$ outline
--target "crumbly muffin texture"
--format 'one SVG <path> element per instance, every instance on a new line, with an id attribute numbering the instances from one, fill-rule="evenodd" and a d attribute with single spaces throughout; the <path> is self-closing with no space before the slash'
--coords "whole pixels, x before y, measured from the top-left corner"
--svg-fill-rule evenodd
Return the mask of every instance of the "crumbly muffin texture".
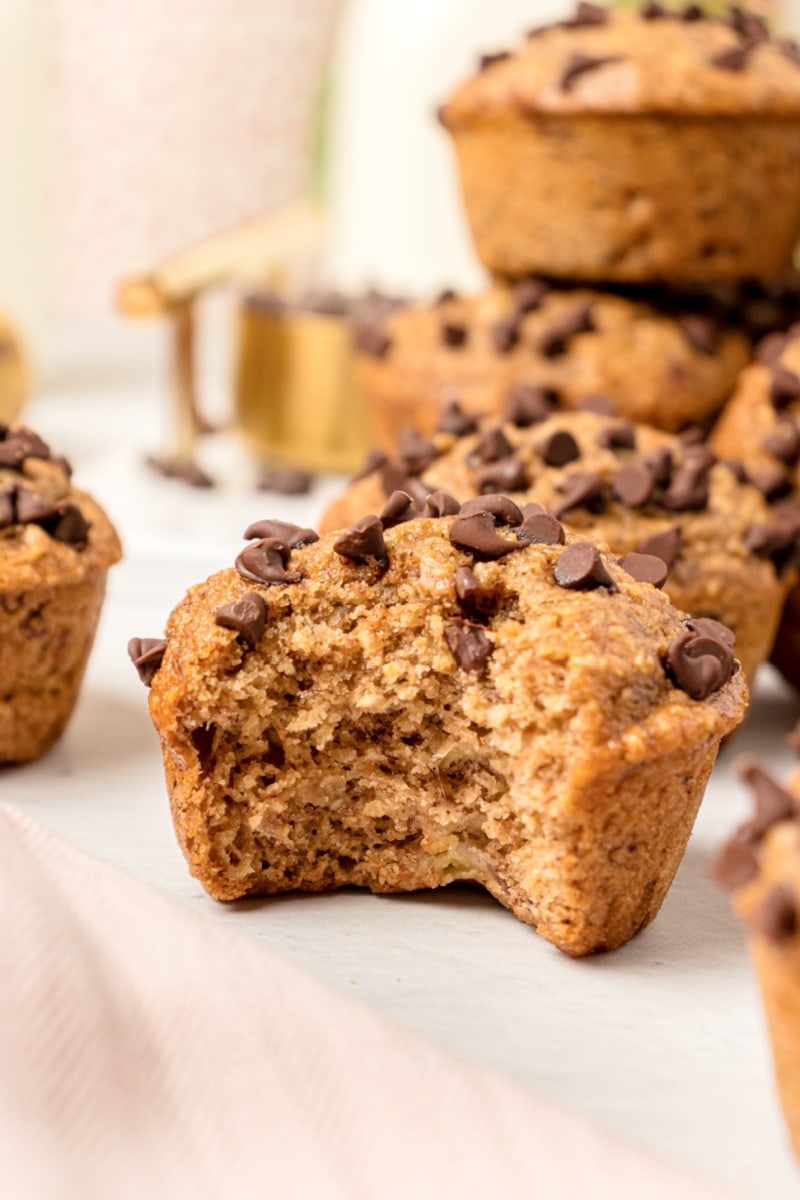
<path id="1" fill-rule="evenodd" d="M 726 406 L 711 436 L 711 444 L 719 454 L 740 459 L 748 473 L 770 500 L 775 522 L 782 526 L 785 545 L 800 527 L 800 326 L 795 325 L 785 333 L 769 335 L 759 346 L 757 360 L 743 372 L 734 395 Z M 772 660 L 789 682 L 800 689 L 800 589 L 794 588 L 788 596 L 773 649 Z"/>
<path id="2" fill-rule="evenodd" d="M 73 708 L 94 635 L 104 596 L 107 570 L 121 555 L 118 538 L 106 515 L 90 496 L 71 486 L 69 464 L 54 455 L 38 436 L 22 426 L 0 426 L 0 630 L 0 762 L 22 762 L 43 754 L 61 735 Z"/>
<path id="3" fill-rule="evenodd" d="M 170 616 L 165 642 L 134 643 L 130 652 L 152 689 L 149 709 L 160 737 L 176 832 L 192 872 L 218 900 L 299 889 L 320 892 L 352 883 L 379 892 L 396 892 L 473 879 L 563 951 L 576 956 L 620 945 L 654 917 L 679 863 L 721 738 L 742 719 L 747 691 L 725 630 L 683 618 L 656 588 L 638 581 L 589 543 L 567 538 L 557 521 L 529 521 L 506 496 L 471 514 L 441 494 L 432 507 L 450 515 L 381 521 L 373 515 L 332 537 L 274 522 L 257 523 L 237 564 L 193 588 Z"/>
<path id="4" fill-rule="evenodd" d="M 797 528 L 786 529 L 757 488 L 741 481 L 738 465 L 720 461 L 702 444 L 688 444 L 658 431 L 589 412 L 547 414 L 547 406 L 529 401 L 508 412 L 517 422 L 462 422 L 463 436 L 445 432 L 426 440 L 409 434 L 399 440 L 394 459 L 376 458 L 371 473 L 353 483 L 326 511 L 321 525 L 326 531 L 347 526 L 361 511 L 381 512 L 392 490 L 405 488 L 421 511 L 427 492 L 444 489 L 463 502 L 490 491 L 509 490 L 518 504 L 536 502 L 553 513 L 574 533 L 598 541 L 620 556 L 642 551 L 661 556 L 669 567 L 664 588 L 676 606 L 684 611 L 718 619 L 735 631 L 737 653 L 749 680 L 769 655 L 797 559 Z M 442 424 L 453 425 L 453 409 Z"/>
<path id="5" fill-rule="evenodd" d="M 735 911 L 747 927 L 750 954 L 760 983 L 770 1037 L 779 1094 L 795 1154 L 800 1158 L 800 772 L 796 772 L 784 789 L 758 764 L 750 761 L 743 771 L 754 792 L 755 810 L 752 818 L 741 825 L 723 848 L 712 870 L 716 880 L 732 892 Z"/>
<path id="6" fill-rule="evenodd" d="M 547 387 L 555 403 L 570 410 L 601 394 L 616 414 L 674 432 L 712 417 L 727 399 L 751 353 L 748 334 L 712 312 L 694 312 L 663 296 L 638 298 L 530 278 L 511 286 L 496 285 L 480 295 L 466 296 L 446 291 L 435 304 L 399 307 L 363 324 L 357 332 L 358 378 L 366 399 L 368 419 L 374 442 L 390 452 L 401 429 L 407 425 L 432 434 L 445 405 L 455 396 L 466 413 L 500 414 L 515 386 Z"/>
<path id="7" fill-rule="evenodd" d="M 478 254 L 491 271 L 507 276 L 538 270 L 562 277 L 639 282 L 657 279 L 705 281 L 774 277 L 790 266 L 800 227 L 797 166 L 800 161 L 800 49 L 793 43 L 772 37 L 762 19 L 737 7 L 721 17 L 705 16 L 692 6 L 675 12 L 651 3 L 627 12 L 581 3 L 574 18 L 534 32 L 512 53 L 485 56 L 478 74 L 461 85 L 441 109 L 441 119 L 453 139 L 466 207 Z"/>

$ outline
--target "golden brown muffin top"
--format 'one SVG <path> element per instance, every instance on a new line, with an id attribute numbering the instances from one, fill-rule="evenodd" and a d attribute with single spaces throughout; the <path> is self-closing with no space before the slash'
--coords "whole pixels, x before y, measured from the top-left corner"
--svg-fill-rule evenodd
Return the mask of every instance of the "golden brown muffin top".
<path id="1" fill-rule="evenodd" d="M 674 430 L 713 413 L 750 355 L 750 340 L 745 329 L 733 326 L 723 305 L 708 304 L 706 312 L 692 311 L 691 300 L 661 293 L 660 302 L 579 286 L 571 287 L 531 277 L 509 286 L 498 284 L 475 296 L 445 291 L 435 303 L 400 306 L 358 327 L 356 343 L 363 360 L 403 376 L 404 386 L 425 392 L 432 378 L 441 382 L 442 390 L 457 395 L 462 382 L 485 380 L 489 386 L 500 377 L 547 386 L 565 407 L 572 408 L 599 392 L 608 397 L 614 410 L 621 415 Z"/>
<path id="2" fill-rule="evenodd" d="M 631 764 L 709 737 L 720 736 L 740 721 L 748 691 L 724 626 L 684 617 L 655 586 L 639 580 L 591 543 L 566 535 L 558 522 L 535 513 L 524 516 L 507 497 L 495 497 L 490 510 L 454 512 L 452 498 L 440 498 L 447 514 L 398 521 L 368 515 L 345 532 L 321 537 L 279 522 L 258 522 L 246 532 L 252 540 L 230 568 L 192 589 L 170 617 L 165 640 L 149 648 L 151 660 L 142 664 L 139 643 L 130 648 L 144 681 L 152 684 L 151 706 L 156 723 L 170 724 L 178 710 L 190 711 L 199 724 L 217 718 L 229 702 L 230 680 L 245 670 L 269 706 L 266 671 L 289 687 L 302 658 L 312 682 L 299 690 L 293 719 L 299 728 L 316 728 L 316 711 L 337 671 L 347 682 L 349 701 L 359 711 L 389 700 L 401 708 L 441 678 L 460 677 L 472 718 L 486 723 L 503 749 L 518 747 L 521 730 L 586 735 L 604 745 L 622 741 Z M 541 696 L 541 680 L 556 673 L 559 694 Z"/>
<path id="3" fill-rule="evenodd" d="M 0 426 L 0 591 L 7 592 L 72 582 L 93 571 L 104 571 L 121 557 L 121 547 L 116 533 L 104 512 L 91 496 L 72 486 L 70 467 L 66 460 L 55 456 L 45 442 L 24 425 Z"/>
<path id="4" fill-rule="evenodd" d="M 751 114 L 785 117 L 800 114 L 800 49 L 792 42 L 771 36 L 761 17 L 735 5 L 722 17 L 705 16 L 696 4 L 673 8 L 648 2 L 633 10 L 609 10 L 598 5 L 582 3 L 572 19 L 531 31 L 522 46 L 508 54 L 485 55 L 478 74 L 461 84 L 441 110 L 441 119 L 449 130 L 506 115 L 592 113 L 739 116 Z"/>

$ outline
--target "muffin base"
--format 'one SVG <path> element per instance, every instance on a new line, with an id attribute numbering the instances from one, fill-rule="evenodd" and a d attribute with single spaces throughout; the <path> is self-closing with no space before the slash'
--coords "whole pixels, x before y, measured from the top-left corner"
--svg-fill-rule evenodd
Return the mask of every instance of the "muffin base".
<path id="1" fill-rule="evenodd" d="M 774 117 L 689 117 L 674 115 L 536 115 L 478 120 L 452 129 L 467 213 L 479 257 L 490 270 L 505 277 L 539 273 L 575 279 L 633 282 L 667 281 L 696 283 L 781 276 L 789 269 L 800 229 L 800 121 Z"/>
<path id="2" fill-rule="evenodd" d="M 106 570 L 93 572 L 78 581 L 22 591 L 5 591 L 0 597 L 0 763 L 19 763 L 33 760 L 45 753 L 61 736 L 72 713 L 93 641 L 105 593 Z"/>

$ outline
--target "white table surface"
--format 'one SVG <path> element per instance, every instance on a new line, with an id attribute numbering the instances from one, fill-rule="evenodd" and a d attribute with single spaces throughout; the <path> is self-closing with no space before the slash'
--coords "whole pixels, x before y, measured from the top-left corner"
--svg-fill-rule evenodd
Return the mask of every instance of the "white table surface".
<path id="1" fill-rule="evenodd" d="M 691 1165 L 759 1200 L 787 1200 L 800 1194 L 800 1172 L 790 1155 L 773 1088 L 764 1024 L 739 927 L 729 913 L 727 898 L 705 878 L 709 857 L 750 806 L 731 764 L 741 751 L 759 752 L 783 778 L 793 761 L 782 740 L 800 714 L 798 702 L 767 668 L 746 726 L 718 763 L 682 868 L 656 922 L 629 945 L 612 954 L 575 962 L 561 955 L 487 896 L 465 886 L 401 897 L 375 897 L 353 891 L 322 897 L 293 896 L 223 905 L 212 902 L 189 876 L 172 834 L 156 738 L 149 721 L 144 691 L 124 651 L 130 635 L 160 636 L 166 616 L 186 587 L 234 560 L 248 521 L 272 515 L 312 524 L 337 481 L 324 481 L 311 497 L 291 500 L 257 493 L 249 487 L 247 463 L 225 445 L 210 448 L 230 477 L 223 488 L 203 493 L 151 476 L 140 462 L 157 441 L 160 403 L 153 386 L 114 387 L 62 390 L 37 400 L 27 417 L 76 466 L 76 482 L 94 491 L 118 524 L 126 549 L 126 561 L 112 572 L 109 597 L 78 709 L 63 741 L 43 762 L 2 772 L 2 797 L 88 851 L 131 872 L 192 908 L 251 937 L 464 1056 L 508 1072 L 542 1092 L 685 1164 Z"/>

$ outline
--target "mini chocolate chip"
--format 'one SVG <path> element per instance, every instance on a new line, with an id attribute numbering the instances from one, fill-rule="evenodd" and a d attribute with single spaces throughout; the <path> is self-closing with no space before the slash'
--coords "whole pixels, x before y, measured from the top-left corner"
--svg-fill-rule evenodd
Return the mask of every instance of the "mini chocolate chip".
<path id="1" fill-rule="evenodd" d="M 563 23 L 569 27 L 576 28 L 584 26 L 598 26 L 607 24 L 609 14 L 605 8 L 597 4 L 582 2 L 577 5 L 575 16 Z"/>
<path id="2" fill-rule="evenodd" d="M 669 485 L 672 477 L 673 463 L 672 452 L 666 447 L 659 447 L 643 456 L 642 462 L 653 470 L 656 486 L 664 488 Z"/>
<path id="3" fill-rule="evenodd" d="M 786 468 L 776 465 L 748 471 L 749 482 L 770 502 L 789 492 L 791 488 L 791 480 Z"/>
<path id="4" fill-rule="evenodd" d="M 609 64 L 621 61 L 621 55 L 591 56 L 579 53 L 573 53 L 567 61 L 563 70 L 559 85 L 562 91 L 570 91 L 575 81 L 590 72 Z"/>
<path id="5" fill-rule="evenodd" d="M 16 468 L 27 458 L 34 458 L 49 461 L 52 456 L 50 448 L 36 433 L 26 427 L 20 426 L 15 428 L 7 428 L 6 436 L 0 444 L 0 466 Z"/>
<path id="6" fill-rule="evenodd" d="M 423 511 L 422 516 L 428 518 L 441 518 L 458 514 L 461 506 L 456 498 L 444 490 L 437 490 L 427 497 Z"/>
<path id="7" fill-rule="evenodd" d="M 721 69 L 736 72 L 742 71 L 746 67 L 752 48 L 750 43 L 718 53 L 710 58 L 711 65 Z"/>
<path id="8" fill-rule="evenodd" d="M 612 493 L 625 507 L 633 509 L 643 507 L 651 500 L 655 487 L 655 476 L 652 468 L 641 460 L 627 464 L 616 476 L 612 484 Z"/>
<path id="9" fill-rule="evenodd" d="M 215 614 L 215 622 L 218 626 L 235 631 L 250 647 L 255 647 L 262 637 L 266 623 L 267 607 L 262 595 L 248 592 L 237 601 L 220 607 Z"/>
<path id="10" fill-rule="evenodd" d="M 565 544 L 566 538 L 564 528 L 555 517 L 547 513 L 534 513 L 525 517 L 522 524 L 516 531 L 516 536 L 521 540 L 534 544 L 559 545 Z"/>
<path id="11" fill-rule="evenodd" d="M 182 482 L 199 489 L 207 489 L 215 487 L 214 479 L 194 460 L 180 459 L 151 455 L 146 458 L 146 465 L 154 472 L 168 479 L 172 479 Z"/>
<path id="12" fill-rule="evenodd" d="M 502 419 L 520 428 L 527 428 L 548 419 L 557 402 L 557 394 L 551 389 L 535 384 L 516 383 L 510 388 L 507 401 L 502 414 Z"/>
<path id="13" fill-rule="evenodd" d="M 525 548 L 522 543 L 505 539 L 496 533 L 494 517 L 486 512 L 479 512 L 465 517 L 460 515 L 453 520 L 448 532 L 449 540 L 461 549 L 469 551 L 479 557 L 489 560 L 496 560 L 515 551 Z"/>
<path id="14" fill-rule="evenodd" d="M 678 434 L 678 438 L 681 444 L 685 447 L 691 447 L 696 446 L 705 442 L 707 435 L 707 431 L 701 425 L 693 424 L 683 428 Z"/>
<path id="15" fill-rule="evenodd" d="M 703 8 L 699 4 L 691 3 L 686 5 L 680 14 L 681 19 L 686 22 L 692 22 L 702 20 L 705 15 Z"/>
<path id="16" fill-rule="evenodd" d="M 167 641 L 163 639 L 133 638 L 128 641 L 127 652 L 141 680 L 147 687 L 151 686 L 155 675 L 162 663 L 167 646 Z"/>
<path id="17" fill-rule="evenodd" d="M 410 484 L 412 477 L 409 473 L 406 464 L 395 461 L 389 461 L 381 468 L 380 475 L 381 484 L 384 494 L 387 498 L 396 490 L 410 491 Z"/>
<path id="18" fill-rule="evenodd" d="M 594 512 L 602 511 L 605 506 L 605 492 L 603 482 L 600 476 L 592 472 L 570 474 L 558 487 L 563 497 L 558 503 L 552 506 L 553 515 L 560 518 L 567 512 L 575 508 L 582 507 Z"/>
<path id="19" fill-rule="evenodd" d="M 547 509 L 539 503 L 530 501 L 520 506 L 520 510 L 522 514 L 523 520 L 530 516 L 547 512 Z"/>
<path id="20" fill-rule="evenodd" d="M 679 318 L 678 323 L 690 346 L 700 353 L 710 356 L 716 352 L 719 342 L 719 327 L 717 322 L 712 318 L 698 314 L 692 314 Z"/>
<path id="21" fill-rule="evenodd" d="M 771 40 L 767 24 L 761 16 L 738 5 L 731 5 L 727 15 L 727 22 L 734 31 L 752 45 Z"/>
<path id="22" fill-rule="evenodd" d="M 513 527 L 521 524 L 523 520 L 523 514 L 519 507 L 507 496 L 502 494 L 488 494 L 468 500 L 461 506 L 460 515 L 465 518 L 478 513 L 489 513 L 494 519 L 496 525 L 508 525 Z"/>
<path id="23" fill-rule="evenodd" d="M 710 446 L 703 441 L 694 439 L 683 446 L 683 465 L 690 465 L 709 469 L 717 463 L 717 456 Z"/>
<path id="24" fill-rule="evenodd" d="M 776 430 L 765 438 L 762 444 L 763 448 L 787 465 L 792 466 L 796 465 L 800 456 L 800 436 L 796 423 L 790 418 L 784 418 L 780 422 Z"/>
<path id="25" fill-rule="evenodd" d="M 511 457 L 485 465 L 475 472 L 475 480 L 478 490 L 482 493 L 493 493 L 501 490 L 505 492 L 514 492 L 526 490 L 528 486 L 528 480 L 524 465 L 520 460 Z"/>
<path id="26" fill-rule="evenodd" d="M 478 68 L 480 73 L 482 73 L 494 65 L 510 58 L 510 52 L 506 51 L 501 51 L 493 53 L 485 53 L 480 55 Z"/>
<path id="27" fill-rule="evenodd" d="M 710 465 L 704 460 L 687 461 L 674 472 L 670 485 L 663 498 L 664 507 L 674 511 L 700 511 L 707 506 L 709 495 L 709 479 Z"/>
<path id="28" fill-rule="evenodd" d="M 463 565 L 456 570 L 455 577 L 455 590 L 458 603 L 465 615 L 471 619 L 481 620 L 489 616 L 497 609 L 497 597 L 495 592 L 482 587 L 477 577 L 468 565 Z"/>
<path id="29" fill-rule="evenodd" d="M 752 790 L 756 806 L 754 816 L 744 827 L 754 839 L 761 840 L 774 825 L 793 818 L 795 811 L 795 803 L 791 794 L 774 781 L 770 775 L 756 762 L 751 760 L 740 769 L 740 774 Z"/>
<path id="30" fill-rule="evenodd" d="M 538 444 L 537 449 L 546 465 L 557 467 L 563 466 L 581 457 L 581 452 L 577 442 L 570 432 L 563 430 L 557 430 L 548 435 L 546 439 Z"/>
<path id="31" fill-rule="evenodd" d="M 634 425 L 630 422 L 623 422 L 618 424 L 605 427 L 598 432 L 596 440 L 599 447 L 612 450 L 621 449 L 636 449 L 636 431 Z"/>
<path id="32" fill-rule="evenodd" d="M 333 546 L 334 551 L 342 557 L 356 562 L 371 561 L 385 568 L 388 564 L 388 554 L 383 535 L 383 527 L 379 518 L 373 515 L 368 515 L 359 521 L 337 539 Z"/>
<path id="33" fill-rule="evenodd" d="M 515 284 L 512 289 L 512 296 L 515 310 L 521 317 L 537 309 L 546 295 L 551 291 L 551 285 L 540 279 L 531 278 L 522 280 Z"/>
<path id="34" fill-rule="evenodd" d="M 458 298 L 458 293 L 452 288 L 445 288 L 439 292 L 434 301 L 434 304 L 438 306 L 440 305 L 449 303 Z"/>
<path id="35" fill-rule="evenodd" d="M 455 349 L 461 348 L 466 344 L 468 337 L 468 332 L 467 328 L 464 324 L 448 321 L 442 323 L 440 331 L 441 339 L 445 346 Z"/>
<path id="36" fill-rule="evenodd" d="M 245 540 L 254 539 L 277 539 L 293 549 L 312 544 L 319 540 L 319 536 L 313 529 L 300 527 L 291 523 L 273 519 L 265 519 L 251 523 L 245 531 L 243 536 Z"/>
<path id="37" fill-rule="evenodd" d="M 378 448 L 373 448 L 368 453 L 362 466 L 356 475 L 353 476 L 352 482 L 356 482 L 372 474 L 385 464 L 387 463 L 388 459 L 386 452 Z"/>
<path id="38" fill-rule="evenodd" d="M 393 344 L 392 339 L 387 332 L 378 325 L 367 324 L 357 326 L 354 335 L 354 343 L 357 351 L 369 357 L 380 359 L 386 358 Z"/>
<path id="39" fill-rule="evenodd" d="M 800 397 L 800 377 L 794 372 L 786 368 L 779 363 L 775 363 L 772 367 L 772 377 L 770 387 L 770 400 L 774 407 L 779 410 L 784 408 Z"/>
<path id="40" fill-rule="evenodd" d="M 758 863 L 753 841 L 747 834 L 737 831 L 724 845 L 709 867 L 709 874 L 714 881 L 727 890 L 734 891 L 748 883 L 758 875 Z"/>
<path id="41" fill-rule="evenodd" d="M 486 431 L 476 443 L 468 456 L 468 462 L 472 465 L 480 463 L 489 463 L 506 458 L 513 454 L 513 448 L 501 429 L 497 427 Z"/>
<path id="42" fill-rule="evenodd" d="M 797 530 L 784 522 L 756 524 L 747 529 L 744 539 L 745 546 L 760 558 L 772 560 L 781 575 L 789 565 L 793 565 L 798 552 L 798 539 Z"/>
<path id="43" fill-rule="evenodd" d="M 83 515 L 81 511 L 76 505 L 61 500 L 57 506 L 57 517 L 55 521 L 49 528 L 51 535 L 55 540 L 72 546 L 77 549 L 83 548 L 88 543 L 88 536 L 91 524 Z"/>
<path id="44" fill-rule="evenodd" d="M 420 434 L 415 429 L 405 428 L 398 434 L 396 453 L 398 458 L 405 466 L 408 472 L 413 475 L 420 474 L 436 460 L 438 452 L 434 443 Z"/>
<path id="45" fill-rule="evenodd" d="M 616 411 L 612 400 L 608 397 L 599 393 L 584 397 L 576 406 L 576 411 L 589 412 L 604 416 L 614 416 Z"/>
<path id="46" fill-rule="evenodd" d="M 692 632 L 721 641 L 733 651 L 736 640 L 734 632 L 725 624 L 713 618 L 707 617 L 691 617 L 682 622 Z"/>
<path id="47" fill-rule="evenodd" d="M 453 657 L 460 669 L 469 672 L 478 672 L 484 670 L 491 655 L 493 647 L 482 627 L 460 619 L 444 627 L 444 636 Z"/>
<path id="48" fill-rule="evenodd" d="M 798 930 L 798 907 L 793 890 L 787 885 L 779 885 L 770 890 L 752 919 L 752 929 L 774 943 L 779 945 L 792 939 Z"/>
<path id="49" fill-rule="evenodd" d="M 292 467 L 275 465 L 261 467 L 258 474 L 257 487 L 259 491 L 268 491 L 289 496 L 306 494 L 310 491 L 315 478 L 311 472 Z"/>
<path id="50" fill-rule="evenodd" d="M 637 582 L 650 584 L 656 588 L 661 588 L 667 579 L 668 569 L 663 559 L 657 556 L 636 552 L 632 552 L 620 558 L 620 566 Z"/>
<path id="51" fill-rule="evenodd" d="M 37 524 L 42 525 L 46 522 L 55 518 L 57 514 L 55 504 L 27 487 L 19 487 L 16 492 L 16 513 L 17 521 L 22 524 Z"/>
<path id="52" fill-rule="evenodd" d="M 800 46 L 795 40 L 789 39 L 780 39 L 777 44 L 782 55 L 796 66 L 800 66 Z"/>
<path id="53" fill-rule="evenodd" d="M 477 416 L 465 414 L 457 400 L 451 400 L 441 412 L 436 431 L 442 434 L 449 434 L 459 438 L 475 432 L 478 426 Z"/>
<path id="54" fill-rule="evenodd" d="M 417 509 L 421 511 L 424 507 L 428 497 L 434 490 L 430 485 L 415 477 L 410 477 L 405 481 L 403 489 L 411 496 Z"/>
<path id="55" fill-rule="evenodd" d="M 304 577 L 302 572 L 290 572 L 285 569 L 292 551 L 287 543 L 278 538 L 270 537 L 255 542 L 244 549 L 237 557 L 235 566 L 241 577 L 260 583 L 270 585 L 299 583 Z"/>
<path id="56" fill-rule="evenodd" d="M 638 553 L 658 557 L 664 562 L 668 569 L 672 567 L 677 559 L 680 552 L 681 540 L 681 527 L 675 526 L 650 535 L 639 542 L 636 549 Z"/>
<path id="57" fill-rule="evenodd" d="M 704 700 L 717 691 L 728 681 L 733 673 L 735 659 L 729 646 L 715 638 L 699 635 L 688 630 L 674 638 L 668 649 L 666 666 L 668 673 L 677 687 L 696 700 Z"/>
<path id="58" fill-rule="evenodd" d="M 787 524 L 797 532 L 800 533 L 800 501 L 793 499 L 783 500 L 773 506 L 773 516 L 783 524 Z"/>
<path id="59" fill-rule="evenodd" d="M 384 529 L 393 527 L 399 524 L 412 520 L 416 515 L 412 498 L 406 491 L 396 490 L 391 495 L 384 506 L 380 514 L 380 521 Z"/>
<path id="60" fill-rule="evenodd" d="M 555 357 L 564 353 L 572 339 L 579 334 L 592 331 L 594 327 L 592 317 L 593 304 L 590 300 L 578 304 L 570 311 L 565 314 L 544 333 L 539 340 L 538 349 L 545 357 Z"/>
<path id="61" fill-rule="evenodd" d="M 490 334 L 493 345 L 497 353 L 502 355 L 510 353 L 517 345 L 519 341 L 519 327 L 515 318 L 500 318 L 492 325 Z"/>
<path id="62" fill-rule="evenodd" d="M 559 586 L 571 590 L 586 590 L 603 587 L 613 591 L 617 590 L 614 582 L 603 563 L 598 549 L 591 542 L 575 542 L 562 551 L 554 569 L 554 575 Z"/>
<path id="63" fill-rule="evenodd" d="M 648 0 L 648 2 L 643 4 L 640 10 L 640 16 L 645 20 L 654 20 L 662 18 L 668 15 L 667 10 L 660 4 L 652 0 Z"/>

